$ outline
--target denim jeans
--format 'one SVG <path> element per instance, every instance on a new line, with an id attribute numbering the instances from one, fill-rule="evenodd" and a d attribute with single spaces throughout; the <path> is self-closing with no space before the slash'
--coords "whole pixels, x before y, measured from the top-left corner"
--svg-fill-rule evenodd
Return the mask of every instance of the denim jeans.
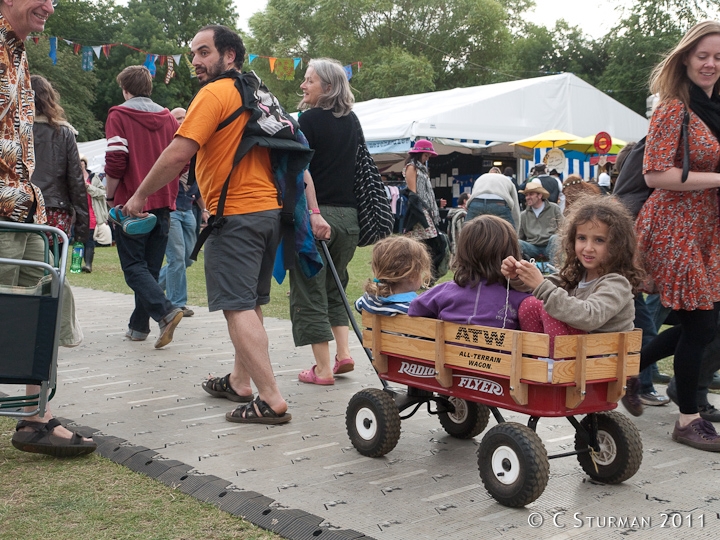
<path id="1" fill-rule="evenodd" d="M 159 321 L 173 309 L 171 302 L 167 299 L 158 282 L 159 275 L 167 245 L 170 217 L 168 207 L 149 211 L 157 216 L 157 224 L 149 234 L 132 236 L 124 233 L 117 227 L 115 237 L 119 258 L 126 282 L 135 294 L 135 308 L 130 318 L 129 329 L 141 334 L 149 334 L 150 330 L 149 322 L 150 318 Z"/>
<path id="2" fill-rule="evenodd" d="M 538 246 L 530 243 L 524 240 L 519 240 L 519 242 L 523 258 L 528 259 L 536 259 L 542 256 L 552 263 L 556 254 L 557 244 L 559 241 L 558 235 L 554 234 L 550 238 L 546 246 Z"/>
<path id="3" fill-rule="evenodd" d="M 508 221 L 515 229 L 515 225 L 510 208 L 502 201 L 492 202 L 479 196 L 477 199 L 471 200 L 468 206 L 467 213 L 465 220 L 467 222 L 478 216 L 488 214 L 497 216 Z"/>
<path id="4" fill-rule="evenodd" d="M 167 297 L 174 307 L 184 307 L 187 303 L 187 281 L 186 270 L 193 262 L 190 257 L 196 241 L 196 221 L 193 211 L 189 210 L 177 210 L 170 213 L 170 225 L 167 246 L 165 251 L 166 265 L 162 267 L 159 277 L 159 284 L 166 292 Z"/>

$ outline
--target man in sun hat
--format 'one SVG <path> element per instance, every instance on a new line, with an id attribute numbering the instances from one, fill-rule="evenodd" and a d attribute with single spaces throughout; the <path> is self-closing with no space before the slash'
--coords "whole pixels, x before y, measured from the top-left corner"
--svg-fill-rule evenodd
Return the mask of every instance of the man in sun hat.
<path id="1" fill-rule="evenodd" d="M 518 234 L 523 257 L 527 259 L 544 257 L 548 260 L 552 260 L 558 238 L 556 234 L 563 220 L 563 215 L 558 205 L 547 200 L 549 193 L 538 179 L 534 179 L 526 184 L 525 189 L 519 192 L 525 194 L 526 208 L 520 215 L 520 226 Z"/>

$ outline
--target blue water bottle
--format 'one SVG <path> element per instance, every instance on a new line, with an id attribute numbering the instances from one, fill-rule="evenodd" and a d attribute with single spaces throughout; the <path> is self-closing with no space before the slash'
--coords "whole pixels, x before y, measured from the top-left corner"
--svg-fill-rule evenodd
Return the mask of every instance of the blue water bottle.
<path id="1" fill-rule="evenodd" d="M 82 263 L 84 251 L 83 243 L 79 242 L 75 242 L 72 247 L 72 252 L 70 272 L 73 273 L 81 273 Z"/>

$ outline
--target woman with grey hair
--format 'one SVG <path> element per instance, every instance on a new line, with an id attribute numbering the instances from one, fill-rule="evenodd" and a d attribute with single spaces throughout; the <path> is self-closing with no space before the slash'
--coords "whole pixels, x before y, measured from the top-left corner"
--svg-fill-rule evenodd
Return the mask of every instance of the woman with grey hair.
<path id="1" fill-rule="evenodd" d="M 309 167 L 311 179 L 306 175 L 308 203 L 313 231 L 317 240 L 326 240 L 328 249 L 344 287 L 348 284 L 347 267 L 355 252 L 359 236 L 356 199 L 354 193 L 355 165 L 360 125 L 352 110 L 354 99 L 344 68 L 337 60 L 322 58 L 310 60 L 301 89 L 303 94 L 299 107 L 302 111 L 299 117 L 299 124 L 311 147 L 315 152 Z M 299 380 L 306 383 L 325 385 L 334 385 L 334 375 L 353 371 L 354 363 L 350 354 L 348 336 L 348 320 L 342 296 L 325 261 L 325 266 L 317 275 L 309 279 L 299 270 L 290 270 L 290 308 L 294 342 L 296 346 L 311 345 L 317 364 L 299 374 Z M 330 355 L 329 341 L 335 339 L 336 353 L 333 361 Z"/>

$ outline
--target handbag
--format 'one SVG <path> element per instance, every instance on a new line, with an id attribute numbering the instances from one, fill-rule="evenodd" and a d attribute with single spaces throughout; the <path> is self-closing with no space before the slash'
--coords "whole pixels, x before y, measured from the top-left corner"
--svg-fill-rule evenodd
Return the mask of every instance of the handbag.
<path id="1" fill-rule="evenodd" d="M 625 205 L 631 213 L 635 220 L 642 207 L 654 190 L 647 186 L 643 173 L 642 174 L 646 140 L 644 136 L 630 151 L 620 170 L 613 189 L 613 195 Z M 681 138 L 683 142 L 683 167 L 681 180 L 684 184 L 687 179 L 689 172 L 689 138 L 688 134 L 689 116 L 686 110 L 683 120 L 681 131 Z"/>
<path id="2" fill-rule="evenodd" d="M 359 247 L 371 245 L 391 234 L 393 229 L 394 219 L 389 201 L 379 172 L 366 144 L 360 123 L 355 114 L 351 113 L 356 124 L 358 140 L 354 185 L 354 192 L 357 203 L 358 222 L 360 230 L 358 242 Z"/>

